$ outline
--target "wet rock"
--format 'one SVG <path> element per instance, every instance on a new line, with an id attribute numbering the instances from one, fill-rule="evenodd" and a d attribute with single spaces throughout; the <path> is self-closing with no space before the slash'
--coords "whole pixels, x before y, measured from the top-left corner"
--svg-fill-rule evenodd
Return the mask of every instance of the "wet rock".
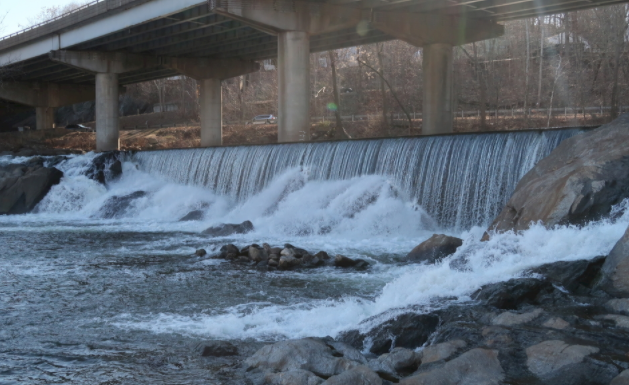
<path id="1" fill-rule="evenodd" d="M 401 377 L 413 373 L 419 365 L 421 361 L 421 355 L 412 350 L 404 348 L 395 348 L 389 353 L 385 353 L 376 359 L 369 362 L 369 368 L 387 380 L 397 382 Z"/>
<path id="2" fill-rule="evenodd" d="M 446 360 L 458 351 L 466 347 L 467 343 L 462 340 L 453 340 L 424 348 L 420 355 L 421 364 L 424 365 L 442 360 Z"/>
<path id="3" fill-rule="evenodd" d="M 230 343 L 226 341 L 208 341 L 200 345 L 201 356 L 206 357 L 215 357 L 234 356 L 239 354 L 237 347 Z"/>
<path id="4" fill-rule="evenodd" d="M 103 184 L 105 184 L 118 178 L 122 173 L 122 165 L 120 160 L 121 154 L 119 151 L 113 151 L 111 152 L 106 152 L 99 155 L 93 159 L 91 167 L 86 171 L 85 175 L 89 178 L 97 181 Z"/>
<path id="5" fill-rule="evenodd" d="M 304 339 L 283 341 L 270 345 L 264 347 L 259 350 L 251 357 L 245 361 L 246 366 L 250 369 L 258 369 L 271 372 L 285 372 L 293 370 L 305 370 L 311 372 L 320 377 L 328 378 L 346 371 L 355 367 L 360 366 L 360 364 L 347 358 L 333 356 L 338 352 L 326 344 L 324 340 L 317 338 L 306 338 Z"/>
<path id="6" fill-rule="evenodd" d="M 382 385 L 382 379 L 375 373 L 366 366 L 358 366 L 335 376 L 330 377 L 330 378 L 321 384 L 325 385 Z"/>
<path id="7" fill-rule="evenodd" d="M 33 165 L 29 167 L 14 164 L 3 167 L 0 167 L 0 215 L 15 214 L 23 214 L 32 211 L 35 207 L 48 193 L 53 186 L 59 183 L 63 176 L 62 172 L 55 168 L 47 168 L 40 165 Z"/>
<path id="8" fill-rule="evenodd" d="M 208 228 L 201 233 L 214 237 L 218 237 L 227 236 L 235 234 L 245 234 L 255 230 L 253 225 L 250 221 L 246 221 L 240 224 L 224 224 Z"/>
<path id="9" fill-rule="evenodd" d="M 616 244 L 606 259 L 601 270 L 601 278 L 597 285 L 597 287 L 614 296 L 619 297 L 629 297 L 629 227 L 621 239 Z"/>
<path id="10" fill-rule="evenodd" d="M 402 347 L 412 349 L 420 347 L 427 341 L 429 336 L 436 330 L 439 322 L 439 317 L 433 314 L 427 314 L 405 313 L 387 321 L 377 326 L 368 332 L 364 334 L 357 331 L 349 331 L 344 333 L 339 336 L 339 340 L 347 343 L 358 349 L 363 349 L 363 344 L 367 339 L 371 344 L 369 351 L 375 354 L 380 355 L 389 352 L 395 343 L 395 347 Z"/>
<path id="11" fill-rule="evenodd" d="M 571 326 L 570 325 L 570 324 L 561 318 L 557 317 L 553 317 L 542 324 L 543 327 L 550 328 L 559 330 L 563 330 Z"/>
<path id="12" fill-rule="evenodd" d="M 458 247 L 459 247 L 464 243 L 461 239 L 441 234 L 434 234 L 433 236 L 413 249 L 405 258 L 407 261 L 417 263 L 427 263 L 431 264 L 440 259 L 455 253 Z"/>
<path id="13" fill-rule="evenodd" d="M 279 256 L 282 250 L 283 250 L 282 248 L 274 247 L 272 248 L 271 249 L 270 255 L 271 254 L 275 254 Z"/>
<path id="14" fill-rule="evenodd" d="M 247 256 L 240 256 L 236 258 L 236 261 L 240 263 L 247 263 L 251 262 L 251 259 Z"/>
<path id="15" fill-rule="evenodd" d="M 179 222 L 192 221 L 198 221 L 203 220 L 204 216 L 204 211 L 202 210 L 193 210 L 180 219 L 179 218 Z"/>
<path id="16" fill-rule="evenodd" d="M 124 216 L 135 200 L 145 197 L 148 195 L 145 191 L 136 191 L 136 192 L 123 196 L 114 196 L 108 199 L 105 203 L 100 209 L 96 217 L 108 219 L 117 218 Z"/>
<path id="17" fill-rule="evenodd" d="M 473 349 L 446 363 L 441 367 L 400 381 L 400 384 L 407 385 L 461 385 L 465 384 L 474 385 L 497 385 L 501 384 L 505 376 L 500 363 L 497 357 L 499 353 L 495 350 L 479 349 Z"/>
<path id="18" fill-rule="evenodd" d="M 325 343 L 334 350 L 339 354 L 344 357 L 350 360 L 355 361 L 361 364 L 367 364 L 367 359 L 356 349 L 352 346 L 343 342 L 337 341 L 330 338 L 326 338 Z"/>
<path id="19" fill-rule="evenodd" d="M 275 373 L 271 373 L 267 374 L 265 378 L 266 384 L 271 385 L 318 385 L 324 382 L 324 379 L 317 376 L 311 372 L 304 370 L 292 370 L 285 372 Z"/>
<path id="20" fill-rule="evenodd" d="M 355 259 L 355 260 L 342 255 L 336 255 L 334 262 L 334 265 L 337 267 L 346 268 L 350 267 L 359 268 L 365 268 L 369 266 L 369 263 L 361 259 Z"/>
<path id="21" fill-rule="evenodd" d="M 238 256 L 239 254 L 239 250 L 236 246 L 232 244 L 228 244 L 221 247 L 219 257 L 225 259 L 230 259 L 226 257 L 231 254 L 231 255 Z"/>
<path id="22" fill-rule="evenodd" d="M 587 358 L 591 355 L 599 352 L 599 348 L 593 346 L 577 345 L 570 345 L 560 340 L 548 340 L 526 349 L 526 364 L 529 370 L 539 378 L 546 383 L 559 384 L 608 384 L 618 373 L 614 367 Z"/>
<path id="23" fill-rule="evenodd" d="M 625 329 L 629 329 L 629 316 L 625 316 L 612 314 L 607 314 L 609 315 L 603 315 L 598 317 L 598 318 L 603 320 L 612 322 L 616 327 Z"/>
<path id="24" fill-rule="evenodd" d="M 514 310 L 524 303 L 531 304 L 538 304 L 540 295 L 550 292 L 554 290 L 551 283 L 531 278 L 521 278 L 484 286 L 472 295 L 473 299 L 482 301 L 486 304 L 501 309 L 510 310 Z"/>
<path id="25" fill-rule="evenodd" d="M 206 255 L 207 255 L 207 253 L 205 249 L 198 249 L 197 251 L 196 249 L 195 255 L 201 257 L 202 257 Z"/>
<path id="26" fill-rule="evenodd" d="M 521 179 L 508 203 L 489 228 L 496 231 L 521 230 L 527 229 L 531 224 L 540 221 L 548 227 L 560 224 L 582 224 L 602 217 L 610 212 L 613 205 L 617 204 L 629 196 L 629 146 L 625 146 L 629 139 L 629 114 L 625 114 L 614 121 L 595 130 L 583 133 L 562 142 L 550 155 L 543 159 Z"/>
<path id="27" fill-rule="evenodd" d="M 531 273 L 542 275 L 554 284 L 561 286 L 574 293 L 587 294 L 592 288 L 605 261 L 605 257 L 598 257 L 591 260 L 583 260 L 564 262 L 565 261 L 546 264 L 531 270 Z"/>
<path id="28" fill-rule="evenodd" d="M 272 247 L 267 243 L 263 243 L 263 248 L 266 252 L 268 256 L 269 255 L 273 254 L 272 249 Z"/>
<path id="29" fill-rule="evenodd" d="M 265 250 L 252 246 L 250 246 L 248 251 L 248 255 L 250 259 L 254 262 L 267 261 L 268 257 Z"/>
<path id="30" fill-rule="evenodd" d="M 605 304 L 605 309 L 610 312 L 618 314 L 629 315 L 629 299 L 612 299 Z"/>
<path id="31" fill-rule="evenodd" d="M 609 385 L 629 385 L 629 370 L 624 370 L 621 374 L 614 378 Z"/>
<path id="32" fill-rule="evenodd" d="M 316 257 L 323 261 L 329 260 L 330 258 L 330 257 L 327 253 L 323 251 L 320 251 L 313 256 Z"/>
<path id="33" fill-rule="evenodd" d="M 287 256 L 282 256 L 279 260 L 278 267 L 281 269 L 290 269 L 301 265 L 301 260 L 293 256 L 289 255 Z"/>
<path id="34" fill-rule="evenodd" d="M 324 264 L 324 261 L 319 259 L 318 257 L 308 254 L 306 255 L 305 255 L 301 258 L 302 262 L 303 265 L 309 267 L 316 267 L 320 266 Z"/>
<path id="35" fill-rule="evenodd" d="M 522 324 L 527 323 L 531 321 L 540 316 L 544 312 L 540 309 L 535 309 L 525 313 L 520 314 L 509 311 L 504 312 L 497 316 L 492 319 L 491 324 L 499 326 L 513 326 Z"/>
<path id="36" fill-rule="evenodd" d="M 269 259 L 268 262 L 268 266 L 273 267 L 278 267 L 279 265 L 279 264 L 278 260 L 274 259 Z"/>

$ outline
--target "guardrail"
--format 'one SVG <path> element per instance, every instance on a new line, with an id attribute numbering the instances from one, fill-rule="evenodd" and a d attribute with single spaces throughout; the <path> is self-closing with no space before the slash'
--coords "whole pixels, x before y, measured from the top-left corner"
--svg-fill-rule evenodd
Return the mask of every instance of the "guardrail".
<path id="1" fill-rule="evenodd" d="M 98 3 L 106 1 L 107 0 L 95 0 L 80 6 L 70 11 L 40 23 L 34 25 L 19 31 L 0 38 L 0 41 L 2 41 L 40 27 L 56 21 L 87 8 Z"/>

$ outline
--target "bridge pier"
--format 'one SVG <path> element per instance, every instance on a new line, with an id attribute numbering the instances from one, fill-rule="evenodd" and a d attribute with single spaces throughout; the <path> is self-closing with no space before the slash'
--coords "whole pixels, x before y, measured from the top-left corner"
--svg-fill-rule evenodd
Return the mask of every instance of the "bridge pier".
<path id="1" fill-rule="evenodd" d="M 437 43 L 423 46 L 423 117 L 422 134 L 427 135 L 453 133 L 453 47 L 449 44 Z"/>
<path id="2" fill-rule="evenodd" d="M 306 32 L 296 31 L 280 32 L 278 39 L 278 95 L 279 99 L 278 106 L 278 142 L 285 142 L 310 141 L 310 38 Z"/>
<path id="3" fill-rule="evenodd" d="M 53 107 L 36 107 L 36 129 L 38 130 L 54 128 L 55 124 L 54 120 L 55 108 Z"/>
<path id="4" fill-rule="evenodd" d="M 118 74 L 114 73 L 96 73 L 96 147 L 97 151 L 111 151 L 120 149 L 119 129 L 119 87 Z"/>
<path id="5" fill-rule="evenodd" d="M 200 109 L 199 113 L 201 124 L 201 147 L 222 146 L 222 81 L 219 79 L 203 79 L 199 81 L 200 85 Z"/>

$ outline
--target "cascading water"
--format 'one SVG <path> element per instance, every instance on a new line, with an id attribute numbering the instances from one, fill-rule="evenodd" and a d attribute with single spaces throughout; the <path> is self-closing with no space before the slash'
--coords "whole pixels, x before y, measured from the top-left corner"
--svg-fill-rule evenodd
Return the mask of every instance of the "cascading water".
<path id="1" fill-rule="evenodd" d="M 165 177 L 175 183 L 205 187 L 217 194 L 231 196 L 242 203 L 264 189 L 280 175 L 290 169 L 300 168 L 311 181 L 344 180 L 367 175 L 383 176 L 408 199 L 422 208 L 444 228 L 463 229 L 476 225 L 486 225 L 496 216 L 524 174 L 565 139 L 577 134 L 579 130 L 568 130 L 482 134 L 420 138 L 405 138 L 322 143 L 276 145 L 142 152 L 133 155 L 130 159 L 139 163 L 142 170 Z"/>
<path id="2" fill-rule="evenodd" d="M 121 178 L 105 186 L 85 176 L 96 154 L 74 156 L 56 165 L 65 175 L 38 206 L 33 214 L 0 217 L 0 308 L 0 383 L 182 383 L 191 384 L 222 383 L 190 347 L 206 338 L 242 343 L 338 334 L 355 327 L 364 330 L 408 309 L 419 312 L 454 301 L 464 302 L 481 285 L 521 276 L 527 269 L 544 263 L 590 258 L 607 254 L 629 225 L 627 202 L 610 218 L 580 228 L 567 226 L 550 229 L 538 225 L 520 234 L 506 233 L 493 236 L 489 242 L 478 242 L 487 224 L 498 213 L 522 176 L 565 139 L 580 132 L 576 130 L 481 134 L 454 136 L 142 152 L 125 156 Z M 210 258 L 224 243 L 243 245 L 264 242 L 280 247 L 285 241 L 306 249 L 362 258 L 372 264 L 366 271 L 326 267 L 288 271 L 267 271 Z M 463 238 L 464 244 L 454 255 L 434 265 L 406 265 L 399 260 L 436 231 Z M 219 223 L 235 223 L 250 219 L 257 228 L 252 233 L 219 238 L 205 237 L 200 230 Z M 191 210 L 204 211 L 201 221 L 179 222 Z M 23 162 L 27 159 L 0 157 L 0 164 Z M 202 258 L 193 254 L 200 247 L 210 254 Z"/>

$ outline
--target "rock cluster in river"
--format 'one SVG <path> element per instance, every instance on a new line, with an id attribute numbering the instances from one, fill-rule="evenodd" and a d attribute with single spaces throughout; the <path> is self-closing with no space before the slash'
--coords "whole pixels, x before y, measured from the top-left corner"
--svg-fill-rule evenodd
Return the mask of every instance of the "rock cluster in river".
<path id="1" fill-rule="evenodd" d="M 296 247 L 290 244 L 286 244 L 282 247 L 273 247 L 266 243 L 262 245 L 253 244 L 240 248 L 232 244 L 228 244 L 221 247 L 220 253 L 214 257 L 218 259 L 223 259 L 235 262 L 255 265 L 255 268 L 288 270 L 298 268 L 310 268 L 326 266 L 334 266 L 342 268 L 355 268 L 360 269 L 369 267 L 369 263 L 362 259 L 354 259 L 341 255 L 337 255 L 333 258 L 328 255 L 324 250 L 313 254 L 302 248 Z M 200 249 L 196 251 L 196 256 L 203 256 L 207 252 L 203 249 Z"/>

